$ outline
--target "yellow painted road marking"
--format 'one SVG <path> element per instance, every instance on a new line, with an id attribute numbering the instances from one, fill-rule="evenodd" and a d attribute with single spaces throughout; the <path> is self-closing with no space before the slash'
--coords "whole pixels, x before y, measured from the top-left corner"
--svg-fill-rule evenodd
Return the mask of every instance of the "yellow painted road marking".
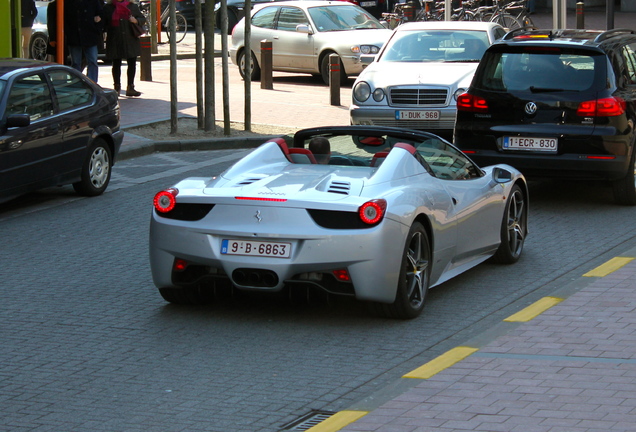
<path id="1" fill-rule="evenodd" d="M 605 263 L 586 273 L 582 276 L 589 277 L 603 277 L 619 269 L 633 260 L 635 258 L 625 257 L 615 257 Z"/>
<path id="2" fill-rule="evenodd" d="M 525 322 L 529 321 L 545 311 L 550 308 L 563 301 L 563 298 L 551 297 L 544 297 L 531 305 L 512 315 L 503 320 L 506 322 Z"/>
<path id="3" fill-rule="evenodd" d="M 344 410 L 346 411 L 341 411 L 326 419 L 306 431 L 308 432 L 333 432 L 338 431 L 369 413 L 366 411 L 360 411 Z"/>
<path id="4" fill-rule="evenodd" d="M 403 378 L 410 378 L 427 379 L 467 357 L 477 351 L 479 349 L 470 347 L 461 346 L 452 349 L 427 363 L 403 376 Z"/>

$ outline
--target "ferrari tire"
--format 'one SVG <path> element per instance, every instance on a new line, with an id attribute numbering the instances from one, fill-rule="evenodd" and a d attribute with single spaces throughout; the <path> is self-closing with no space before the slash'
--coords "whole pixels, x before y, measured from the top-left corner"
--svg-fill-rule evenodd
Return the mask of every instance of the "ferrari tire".
<path id="1" fill-rule="evenodd" d="M 627 171 L 626 176 L 613 182 L 613 189 L 615 201 L 616 203 L 621 205 L 632 206 L 636 205 L 636 148 L 632 147 L 632 152 L 631 161 Z"/>
<path id="2" fill-rule="evenodd" d="M 323 81 L 326 85 L 330 85 L 330 55 L 335 53 L 333 52 L 327 52 L 323 54 L 320 63 L 320 70 Z M 340 61 L 340 84 L 343 85 L 347 83 L 348 78 L 341 60 Z"/>
<path id="3" fill-rule="evenodd" d="M 430 279 L 431 249 L 427 232 L 421 223 L 415 221 L 409 232 L 405 243 L 397 288 L 396 297 L 392 304 L 374 304 L 376 312 L 389 318 L 412 319 L 419 316 L 424 306 Z"/>
<path id="4" fill-rule="evenodd" d="M 80 181 L 73 184 L 75 191 L 81 195 L 88 196 L 97 196 L 102 194 L 106 189 L 109 183 L 111 175 L 111 151 L 109 147 L 102 138 L 96 138 L 89 150 L 86 158 L 81 169 L 81 177 Z"/>
<path id="5" fill-rule="evenodd" d="M 503 218 L 502 221 L 500 234 L 501 242 L 496 252 L 492 258 L 494 262 L 502 264 L 511 264 L 517 262 L 521 255 L 527 233 L 527 222 L 528 208 L 526 200 L 522 191 L 518 185 L 514 185 L 511 190 L 507 200 Z"/>
<path id="6" fill-rule="evenodd" d="M 251 80 L 256 81 L 260 79 L 261 70 L 254 53 L 251 53 Z M 245 59 L 246 53 L 243 49 L 238 55 L 237 61 L 239 66 L 239 72 L 244 80 L 246 76 L 245 63 Z"/>

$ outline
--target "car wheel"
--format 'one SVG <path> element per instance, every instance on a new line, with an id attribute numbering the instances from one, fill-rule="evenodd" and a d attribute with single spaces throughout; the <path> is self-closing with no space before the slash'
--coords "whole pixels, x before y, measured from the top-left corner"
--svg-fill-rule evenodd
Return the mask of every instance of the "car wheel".
<path id="1" fill-rule="evenodd" d="M 34 35 L 31 39 L 30 44 L 30 48 L 29 53 L 30 51 L 31 58 L 38 60 L 47 60 L 47 55 L 48 39 L 43 35 L 38 33 Z"/>
<path id="2" fill-rule="evenodd" d="M 196 287 L 190 288 L 183 288 L 169 287 L 167 288 L 159 288 L 159 291 L 164 300 L 173 304 L 188 305 L 203 305 L 212 303 L 214 299 L 214 294 L 213 290 L 207 290 Z"/>
<path id="3" fill-rule="evenodd" d="M 636 205 L 636 148 L 632 147 L 632 154 L 629 168 L 625 177 L 619 180 L 613 181 L 613 190 L 616 203 L 621 205 L 632 206 Z"/>
<path id="4" fill-rule="evenodd" d="M 527 223 L 528 207 L 523 192 L 519 186 L 515 185 L 511 190 L 506 205 L 504 215 L 501 226 L 501 242 L 492 260 L 498 263 L 505 264 L 511 264 L 517 262 L 521 255 L 527 233 Z"/>
<path id="5" fill-rule="evenodd" d="M 86 196 L 96 196 L 102 194 L 107 188 L 111 175 L 111 150 L 103 139 L 97 138 L 94 142 L 89 151 L 88 156 L 84 162 L 81 171 L 81 178 L 79 182 L 73 184 L 75 191 L 80 194 Z"/>
<path id="6" fill-rule="evenodd" d="M 252 51 L 251 58 L 251 80 L 254 81 L 260 79 L 260 68 L 256 59 L 256 57 Z M 239 53 L 238 57 L 239 71 L 244 80 L 246 76 L 245 71 L 246 71 L 245 66 L 245 50 L 243 50 Z"/>
<path id="7" fill-rule="evenodd" d="M 334 54 L 334 52 L 328 52 L 323 55 L 321 60 L 321 64 L 320 68 L 321 72 L 321 76 L 325 84 L 329 85 L 330 77 L 330 67 L 329 58 L 331 54 Z M 341 60 L 340 62 L 340 84 L 343 85 L 347 83 L 348 78 L 345 71 Z"/>
<path id="8" fill-rule="evenodd" d="M 411 319 L 419 316 L 424 306 L 425 300 L 429 285 L 430 275 L 431 251 L 428 235 L 423 225 L 416 221 L 410 229 L 404 249 L 395 301 L 391 304 L 374 304 L 375 310 L 381 315 L 392 318 Z"/>

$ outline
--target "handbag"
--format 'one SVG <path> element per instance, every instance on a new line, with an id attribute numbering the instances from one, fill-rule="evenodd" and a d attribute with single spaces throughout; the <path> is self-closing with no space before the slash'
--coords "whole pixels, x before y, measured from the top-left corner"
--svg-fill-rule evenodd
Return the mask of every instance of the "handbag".
<path id="1" fill-rule="evenodd" d="M 129 21 L 132 35 L 136 38 L 140 38 L 145 32 L 144 28 L 142 26 L 137 23 L 133 23 Z"/>

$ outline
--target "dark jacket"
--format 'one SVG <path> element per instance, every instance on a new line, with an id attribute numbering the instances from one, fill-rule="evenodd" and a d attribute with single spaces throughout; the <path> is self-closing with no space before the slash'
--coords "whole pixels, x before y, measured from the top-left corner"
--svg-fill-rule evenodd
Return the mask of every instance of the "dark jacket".
<path id="1" fill-rule="evenodd" d="M 111 2 L 105 5 L 102 16 L 104 21 L 104 27 L 107 33 L 106 42 L 106 59 L 125 59 L 137 57 L 141 55 L 141 48 L 139 39 L 132 34 L 130 27 L 130 23 L 126 20 L 119 20 L 119 26 L 113 26 L 112 18 L 115 7 Z M 129 2 L 128 8 L 130 12 L 138 21 L 139 25 L 143 26 L 146 22 L 145 18 L 137 4 Z"/>
<path id="2" fill-rule="evenodd" d="M 64 5 L 65 26 L 64 24 L 66 42 L 68 46 L 82 46 L 87 47 L 102 44 L 103 24 L 101 21 L 96 24 L 95 17 L 103 14 L 104 5 L 103 0 L 65 0 Z"/>
<path id="3" fill-rule="evenodd" d="M 35 4 L 35 0 L 21 0 L 21 27 L 26 28 L 30 28 L 33 26 L 34 20 L 38 12 Z"/>

